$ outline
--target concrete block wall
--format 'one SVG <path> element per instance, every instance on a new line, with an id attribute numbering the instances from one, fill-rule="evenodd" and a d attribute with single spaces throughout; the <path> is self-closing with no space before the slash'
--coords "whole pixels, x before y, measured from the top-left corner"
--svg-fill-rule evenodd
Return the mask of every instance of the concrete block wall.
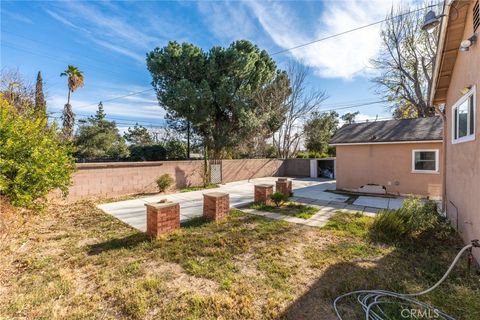
<path id="1" fill-rule="evenodd" d="M 278 159 L 237 159 L 235 160 L 222 160 L 222 177 L 223 183 L 225 183 L 242 180 L 246 180 L 254 178 L 273 176 L 280 176 L 284 174 L 284 160 Z"/>
<path id="2" fill-rule="evenodd" d="M 196 186 L 202 184 L 202 172 L 203 161 L 196 161 L 188 161 L 134 162 L 104 163 L 95 163 L 77 164 L 77 171 L 74 175 L 72 185 L 69 189 L 69 193 L 65 201 L 70 202 L 85 199 L 90 199 L 107 198 L 133 194 L 150 193 L 159 192 L 155 180 L 160 176 L 164 174 L 169 174 L 174 178 L 175 182 L 173 187 L 180 188 L 188 186 Z M 54 193 L 52 199 L 58 199 L 60 194 Z"/>
<path id="3" fill-rule="evenodd" d="M 62 199 L 59 192 L 50 193 L 49 199 L 56 201 L 72 202 L 84 199 L 93 199 L 110 198 L 128 195 L 159 192 L 155 181 L 160 175 L 169 174 L 175 179 L 174 188 L 180 188 L 202 185 L 203 160 L 193 160 L 190 161 L 117 162 L 103 163 L 83 163 L 77 164 L 77 170 L 72 179 L 72 184 L 66 199 Z M 272 176 L 309 176 L 309 159 L 239 159 L 237 160 L 222 160 L 222 183 Z"/>
<path id="4" fill-rule="evenodd" d="M 309 177 L 310 175 L 310 159 L 285 159 L 287 160 L 284 160 L 283 176 L 300 177 Z"/>

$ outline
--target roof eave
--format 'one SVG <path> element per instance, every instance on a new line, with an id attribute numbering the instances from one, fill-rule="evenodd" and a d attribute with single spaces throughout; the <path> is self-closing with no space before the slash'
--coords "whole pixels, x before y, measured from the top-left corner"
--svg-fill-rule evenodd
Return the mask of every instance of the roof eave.
<path id="1" fill-rule="evenodd" d="M 440 143 L 444 140 L 440 139 L 435 139 L 433 140 L 411 140 L 391 141 L 367 142 L 348 142 L 334 143 L 330 143 L 329 146 L 335 146 L 360 145 L 372 145 L 393 144 L 408 144 L 429 143 Z"/>
<path id="2" fill-rule="evenodd" d="M 435 102 L 434 99 L 436 91 L 443 58 L 443 52 L 445 45 L 446 35 L 448 24 L 448 19 L 450 11 L 451 6 L 454 0 L 450 0 L 447 4 L 446 2 L 443 12 L 445 14 L 445 18 L 441 19 L 439 38 L 437 49 L 432 77 L 432 87 L 429 96 L 429 104 L 433 106 Z"/>

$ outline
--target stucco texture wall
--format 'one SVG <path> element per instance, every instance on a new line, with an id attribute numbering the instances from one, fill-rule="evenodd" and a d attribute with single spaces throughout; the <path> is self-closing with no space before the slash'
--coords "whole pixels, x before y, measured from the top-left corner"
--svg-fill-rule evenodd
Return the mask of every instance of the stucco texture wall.
<path id="1" fill-rule="evenodd" d="M 395 144 L 341 145 L 336 147 L 336 177 L 338 189 L 355 189 L 366 184 L 378 184 L 386 187 L 388 193 L 395 194 L 412 194 L 437 198 L 441 197 L 442 171 L 441 161 L 442 153 L 442 143 L 406 143 L 404 144 Z M 412 172 L 412 150 L 419 149 L 439 149 L 439 173 L 417 173 Z"/>
<path id="2" fill-rule="evenodd" d="M 458 53 L 447 95 L 446 110 L 447 121 L 446 140 L 446 194 L 447 214 L 454 226 L 458 225 L 458 232 L 466 242 L 480 238 L 480 110 L 479 106 L 480 96 L 480 43 L 476 42 L 468 51 Z M 461 90 L 466 87 L 476 85 L 476 102 L 475 111 L 476 115 L 475 140 L 456 144 L 452 144 L 452 107 L 462 96 Z M 472 1 L 467 15 L 463 39 L 469 38 L 473 33 L 472 15 L 474 1 Z M 476 255 L 477 261 L 480 261 L 480 254 L 477 249 Z M 458 219 L 456 210 L 452 203 L 458 208 Z"/>

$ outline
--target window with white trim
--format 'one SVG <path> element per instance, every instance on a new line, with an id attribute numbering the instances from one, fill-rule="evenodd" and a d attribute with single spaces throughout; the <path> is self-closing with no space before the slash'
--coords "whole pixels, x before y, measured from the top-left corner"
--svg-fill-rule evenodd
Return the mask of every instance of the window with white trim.
<path id="1" fill-rule="evenodd" d="M 428 172 L 426 173 L 438 172 L 438 149 L 430 149 L 426 150 L 412 150 L 412 171 L 415 172 Z"/>
<path id="2" fill-rule="evenodd" d="M 476 102 L 475 91 L 475 85 L 464 96 L 459 99 L 452 109 L 452 143 L 457 143 L 474 140 L 475 138 L 475 106 Z"/>

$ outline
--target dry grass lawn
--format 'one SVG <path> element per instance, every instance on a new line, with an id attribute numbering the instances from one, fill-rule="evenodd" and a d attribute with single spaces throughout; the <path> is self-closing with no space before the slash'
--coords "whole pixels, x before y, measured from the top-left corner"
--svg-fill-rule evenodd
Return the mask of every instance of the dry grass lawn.
<path id="1" fill-rule="evenodd" d="M 181 230 L 161 239 L 152 241 L 143 234 L 102 212 L 91 202 L 80 202 L 73 205 L 52 207 L 41 213 L 18 212 L 4 205 L 2 209 L 0 254 L 0 319 L 20 318 L 33 319 L 116 319 L 121 318 L 144 319 L 334 319 L 332 300 L 338 295 L 355 289 L 380 288 L 402 291 L 416 291 L 431 285 L 440 277 L 462 244 L 454 235 L 449 241 L 420 241 L 412 247 L 401 248 L 376 244 L 368 240 L 368 229 L 372 219 L 357 215 L 338 214 L 323 230 L 249 215 L 233 209 L 228 220 L 217 224 L 195 219 Z M 440 289 L 423 298 L 460 319 L 480 319 L 480 286 L 478 276 L 467 273 L 464 260 Z M 355 310 L 347 308 L 346 313 L 354 314 Z"/>

